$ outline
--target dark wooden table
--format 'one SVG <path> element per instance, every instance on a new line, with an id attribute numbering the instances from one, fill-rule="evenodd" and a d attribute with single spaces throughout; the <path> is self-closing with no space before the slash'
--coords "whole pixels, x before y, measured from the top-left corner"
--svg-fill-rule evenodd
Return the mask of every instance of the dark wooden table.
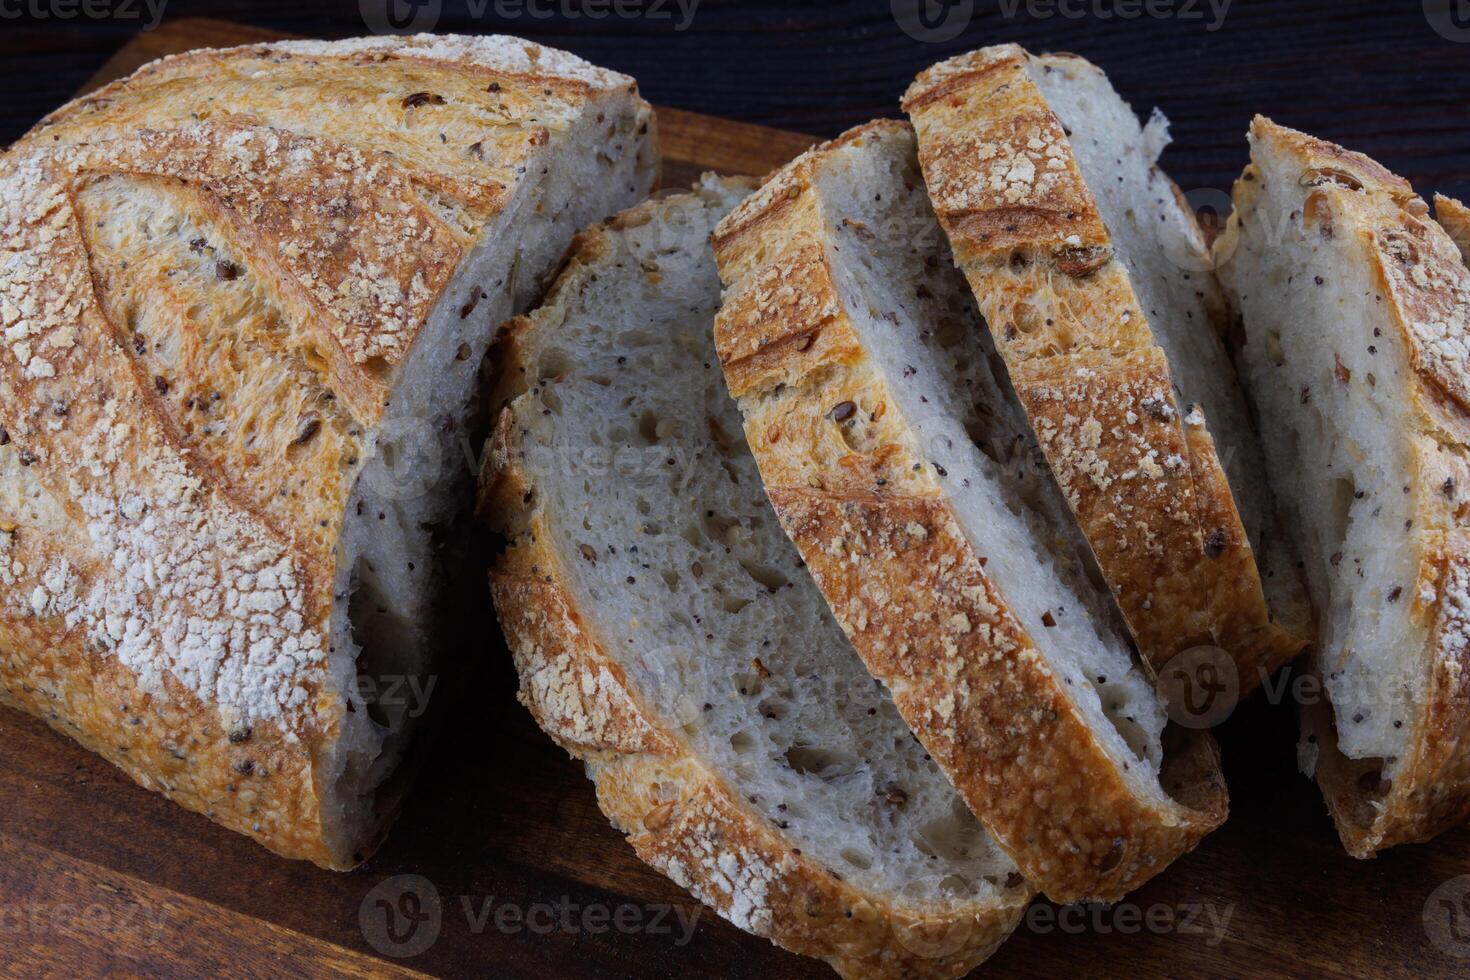
<path id="1" fill-rule="evenodd" d="M 363 869 L 344 877 L 276 859 L 247 841 L 173 808 L 33 720 L 0 709 L 0 974 L 390 975 L 401 969 L 437 975 L 747 977 L 831 975 L 726 926 L 636 859 L 595 807 L 589 783 L 513 701 L 514 680 L 492 621 L 484 620 L 463 656 L 480 661 L 387 847 Z M 1363 4 L 1236 0 L 1216 31 L 1208 3 L 1194 4 L 1200 19 L 1031 17 L 1027 4 L 977 0 L 967 30 L 946 42 L 918 41 L 899 28 L 890 3 L 702 3 L 686 31 L 673 19 L 468 18 L 467 4 L 443 3 L 438 30 L 514 31 L 636 74 L 652 101 L 822 135 L 886 113 L 913 72 L 952 51 L 1010 38 L 1036 49 L 1074 50 L 1099 61 L 1138 109 L 1160 104 L 1175 122 L 1167 166 L 1186 189 L 1224 188 L 1242 165 L 1245 122 L 1255 110 L 1374 154 L 1427 191 L 1470 192 L 1470 22 L 1432 21 L 1419 1 Z M 1436 888 L 1470 872 L 1470 829 L 1360 863 L 1341 852 L 1314 787 L 1295 773 L 1293 708 L 1256 702 L 1240 708 L 1220 732 L 1232 794 L 1232 820 L 1193 853 L 1114 910 L 1058 911 L 1044 902 L 983 971 L 993 976 L 1305 976 L 1429 978 L 1470 975 L 1470 942 L 1432 942 L 1424 924 L 1443 921 Z M 0 0 L 0 142 L 11 139 L 77 89 L 137 32 L 139 20 L 10 20 Z M 296 33 L 330 36 L 363 32 L 359 3 L 171 1 L 168 19 L 210 13 Z M 438 941 L 410 959 L 359 916 L 413 884 L 401 876 L 423 876 L 443 899 Z M 738 159 L 782 158 L 801 140 L 748 128 L 736 131 Z M 1095 7 L 1093 0 L 1061 0 L 1067 11 Z M 562 0 L 527 0 L 520 6 L 546 10 Z M 698 138 L 679 149 L 696 160 Z M 687 943 L 683 922 L 698 917 Z"/>

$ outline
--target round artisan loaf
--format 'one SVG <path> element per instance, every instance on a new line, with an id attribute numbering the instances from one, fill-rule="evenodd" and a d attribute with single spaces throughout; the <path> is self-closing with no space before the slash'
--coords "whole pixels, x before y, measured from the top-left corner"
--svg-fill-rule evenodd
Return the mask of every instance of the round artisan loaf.
<path id="1" fill-rule="evenodd" d="M 434 612 L 444 573 L 439 544 L 470 503 L 472 476 L 459 449 L 474 418 L 478 371 L 495 325 L 530 304 L 575 230 L 647 195 L 657 171 L 651 112 L 631 79 L 517 38 L 420 37 L 285 43 L 170 57 L 52 114 L 0 161 L 0 670 L 0 699 L 43 717 L 151 787 L 282 854 L 344 869 L 364 859 L 384 834 L 401 788 L 392 777 L 433 680 Z"/>

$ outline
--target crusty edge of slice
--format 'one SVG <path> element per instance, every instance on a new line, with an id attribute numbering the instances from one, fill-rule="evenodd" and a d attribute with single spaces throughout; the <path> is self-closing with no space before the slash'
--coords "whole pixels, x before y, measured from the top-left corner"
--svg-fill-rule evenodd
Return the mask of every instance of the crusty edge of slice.
<path id="1" fill-rule="evenodd" d="M 902 101 L 918 132 L 921 163 L 937 212 L 986 317 L 1045 452 L 1142 652 L 1156 669 L 1192 646 L 1217 644 L 1234 659 L 1243 695 L 1310 644 L 1311 632 L 1277 621 L 1267 603 L 1252 547 L 1200 409 L 1180 411 L 1168 366 L 1070 147 L 1067 132 L 1027 73 L 1028 52 L 1008 43 L 943 61 L 917 77 Z M 1069 315 L 1039 313 L 1035 300 L 1045 295 Z"/>
<path id="2" fill-rule="evenodd" d="M 1435 216 L 1438 222 L 1450 236 L 1459 250 L 1464 261 L 1470 266 L 1470 209 L 1457 199 L 1436 193 L 1434 200 Z"/>
<path id="3" fill-rule="evenodd" d="M 1212 739 L 1202 732 L 1160 779 L 1181 801 L 1159 805 L 1135 796 L 983 568 L 986 561 L 968 544 L 927 460 L 912 455 L 913 438 L 895 411 L 868 420 L 882 452 L 834 452 L 830 409 L 845 402 L 866 407 L 892 404 L 881 366 L 871 363 L 842 304 L 828 264 L 813 178 L 826 156 L 851 143 L 906 125 L 886 120 L 869 124 L 813 149 L 775 175 L 716 229 L 715 248 L 727 294 L 716 324 L 717 346 L 731 391 L 741 403 L 747 435 L 775 510 L 870 672 L 889 687 L 907 723 L 977 815 L 1032 881 L 1056 901 L 1116 900 L 1160 871 L 1224 820 L 1227 800 Z"/>
<path id="4" fill-rule="evenodd" d="M 1021 920 L 1027 899 L 959 914 L 916 914 L 883 896 L 865 893 L 801 852 L 693 750 L 685 736 L 650 710 L 566 587 L 563 559 L 551 548 L 518 456 L 518 443 L 511 408 L 502 413 L 482 471 L 480 516 L 502 531 L 511 531 L 515 515 L 528 519 L 530 533 L 519 535 L 489 574 L 493 599 L 520 678 L 519 698 L 555 742 L 586 764 L 602 810 L 644 860 L 739 927 L 794 952 L 822 959 L 846 977 L 959 977 L 993 954 Z M 652 200 L 578 236 L 547 302 L 557 304 L 563 288 L 599 260 L 609 231 L 651 218 L 668 202 Z M 507 337 L 499 397 L 511 400 L 528 385 L 517 337 L 536 327 L 533 319 L 519 318 Z"/>
<path id="5" fill-rule="evenodd" d="M 1420 563 L 1417 582 L 1403 585 L 1416 620 L 1429 626 L 1424 709 L 1416 729 L 1405 738 L 1409 759 L 1392 782 L 1376 778 L 1377 767 L 1344 757 L 1337 749 L 1331 705 L 1323 698 L 1303 708 L 1303 737 L 1314 737 L 1319 748 L 1316 776 L 1347 851 L 1364 859 L 1396 844 L 1424 841 L 1470 817 L 1470 526 L 1463 494 L 1470 488 L 1470 368 L 1463 353 L 1447 360 L 1439 354 L 1447 347 L 1429 342 L 1415 327 L 1429 322 L 1449 323 L 1461 340 L 1470 337 L 1470 273 L 1453 239 L 1428 216 L 1429 208 L 1408 183 L 1368 157 L 1257 117 L 1252 124 L 1253 138 L 1270 140 L 1300 163 L 1304 176 L 1319 181 L 1335 227 L 1363 235 L 1373 267 L 1365 272 L 1402 332 L 1414 374 L 1409 380 L 1417 431 L 1406 435 L 1417 456 L 1413 485 L 1425 488 L 1419 495 L 1411 533 L 1419 539 Z M 1235 251 L 1240 219 L 1235 215 L 1215 248 L 1223 263 Z M 1248 207 L 1254 191 L 1250 177 L 1236 183 L 1236 212 Z"/>

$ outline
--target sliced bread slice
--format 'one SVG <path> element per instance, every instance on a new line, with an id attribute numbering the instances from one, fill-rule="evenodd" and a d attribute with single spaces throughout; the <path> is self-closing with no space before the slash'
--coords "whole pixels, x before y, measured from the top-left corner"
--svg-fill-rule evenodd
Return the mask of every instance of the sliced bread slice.
<path id="1" fill-rule="evenodd" d="M 1362 858 L 1394 844 L 1425 839 L 1470 816 L 1470 456 L 1470 276 L 1452 240 L 1428 216 L 1428 208 L 1407 183 L 1368 158 L 1257 117 L 1250 130 L 1252 164 L 1234 187 L 1235 214 L 1216 248 L 1220 272 L 1243 317 L 1244 341 L 1239 357 L 1247 389 L 1262 419 L 1268 469 L 1289 526 L 1294 529 L 1322 626 L 1314 661 L 1327 699 L 1315 698 L 1304 710 L 1303 766 L 1317 776 L 1347 850 Z"/>
<path id="2" fill-rule="evenodd" d="M 938 212 L 1052 467 L 1145 656 L 1157 669 L 1190 648 L 1210 644 L 1226 651 L 1245 693 L 1306 647 L 1311 634 L 1309 609 L 1262 476 L 1261 451 L 1222 338 L 1228 319 L 1200 229 L 1182 195 L 1154 164 L 1167 141 L 1167 124 L 1158 113 L 1144 128 L 1099 69 L 1075 55 L 1034 57 L 1015 45 L 1001 45 L 952 59 L 922 74 L 903 102 L 918 132 L 921 162 Z"/>
<path id="3" fill-rule="evenodd" d="M 509 327 L 503 411 L 482 482 L 482 512 L 513 540 L 492 574 L 493 596 L 521 677 L 521 698 L 547 732 L 586 765 L 602 807 L 642 857 L 735 924 L 795 952 L 822 958 L 847 977 L 960 976 L 987 957 L 1014 927 L 1033 892 L 910 735 L 887 693 L 869 677 L 831 617 L 772 514 L 716 361 L 710 330 L 721 291 L 708 239 L 715 224 L 753 185 L 707 178 L 692 193 L 646 204 L 580 236 L 542 309 Z"/>
<path id="4" fill-rule="evenodd" d="M 976 813 L 1031 880 L 1057 901 L 1114 900 L 1157 873 L 1224 819 L 1226 801 L 1210 737 L 1204 733 L 1166 754 L 1164 704 L 1132 656 L 1106 590 L 1088 579 L 1084 544 L 1038 454 L 925 196 L 912 131 L 903 123 L 878 121 L 798 157 L 720 224 L 714 246 L 728 290 L 715 331 L 720 358 L 775 510 L 870 671 L 890 688 L 905 719 Z"/>

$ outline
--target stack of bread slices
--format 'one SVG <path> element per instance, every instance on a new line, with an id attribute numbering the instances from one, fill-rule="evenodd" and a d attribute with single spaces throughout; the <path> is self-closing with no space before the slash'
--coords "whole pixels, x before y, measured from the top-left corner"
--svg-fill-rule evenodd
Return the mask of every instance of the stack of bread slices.
<path id="1" fill-rule="evenodd" d="M 528 705 L 544 728 L 587 765 L 604 809 L 642 856 L 740 926 L 852 976 L 960 976 L 995 949 L 1035 891 L 1059 902 L 1115 901 L 1163 870 L 1225 820 L 1228 801 L 1208 720 L 1181 705 L 1167 675 L 1208 668 L 1238 700 L 1309 648 L 1332 701 L 1304 714 L 1304 745 L 1352 854 L 1427 837 L 1464 818 L 1470 796 L 1461 659 L 1470 643 L 1470 570 L 1456 531 L 1469 400 L 1461 406 L 1470 278 L 1453 242 L 1404 183 L 1365 159 L 1258 119 L 1232 225 L 1213 248 L 1184 197 L 1157 167 L 1168 122 L 1141 122 L 1091 63 L 1000 46 L 949 60 L 920 75 L 902 101 L 912 122 L 870 122 L 806 153 L 755 187 L 710 179 L 583 234 L 545 305 L 507 327 L 497 430 L 482 473 L 481 513 L 511 539 L 491 579 Z M 1441 218 L 1463 237 L 1465 211 L 1442 200 Z M 1301 395 L 1320 384 L 1332 411 Z"/>
<path id="2" fill-rule="evenodd" d="M 0 160 L 6 346 L 0 350 L 0 698 L 42 715 L 159 790 L 287 854 L 342 868 L 361 861 L 386 831 L 410 721 L 362 702 L 354 674 L 432 672 L 436 595 L 453 566 L 436 544 L 471 503 L 455 440 L 489 416 L 477 512 L 508 541 L 489 578 L 527 709 L 588 770 L 603 809 L 641 857 L 740 927 L 852 976 L 961 976 L 998 949 L 1038 892 L 1057 902 L 1116 901 L 1160 873 L 1227 818 L 1217 745 L 1165 681 L 1206 664 L 1237 699 L 1306 651 L 1328 698 L 1303 711 L 1302 764 L 1318 778 L 1347 849 L 1358 857 L 1433 835 L 1470 815 L 1470 283 L 1467 209 L 1441 198 L 1438 223 L 1409 185 L 1367 158 L 1257 118 L 1228 230 L 1212 244 L 1156 162 L 1169 137 L 1162 115 L 1142 123 L 1093 64 L 1004 45 L 953 58 L 922 73 L 901 101 L 910 121 L 875 121 L 812 149 L 761 182 L 707 176 L 687 191 L 650 200 L 656 154 L 651 114 L 629 79 L 514 39 L 419 38 L 260 47 L 167 60 L 55 115 Z"/>

